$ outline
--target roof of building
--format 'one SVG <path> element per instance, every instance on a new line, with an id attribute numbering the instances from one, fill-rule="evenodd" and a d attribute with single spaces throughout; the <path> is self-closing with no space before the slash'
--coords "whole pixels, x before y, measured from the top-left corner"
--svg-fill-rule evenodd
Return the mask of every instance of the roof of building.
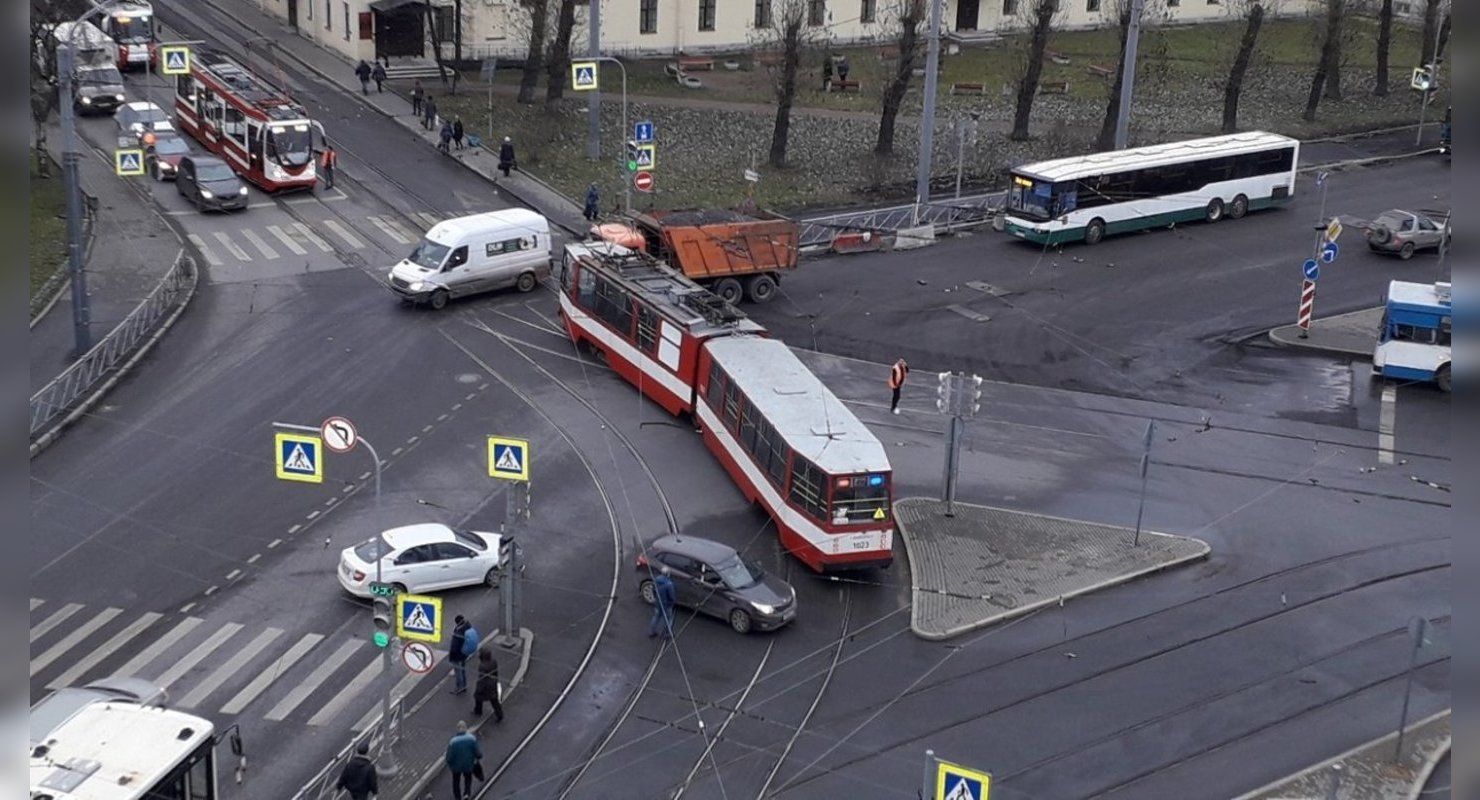
<path id="1" fill-rule="evenodd" d="M 664 316 L 681 325 L 693 336 L 706 337 L 735 333 L 764 333 L 764 327 L 751 320 L 742 312 L 657 258 L 609 242 L 596 241 L 566 245 L 566 252 L 576 258 L 586 256 L 598 263 L 602 275 L 616 280 L 632 295 L 641 299 Z"/>
<path id="2" fill-rule="evenodd" d="M 448 219 L 438 223 L 427 232 L 427 237 L 437 241 L 447 242 L 492 228 L 499 228 L 523 235 L 549 235 L 549 224 L 545 217 L 534 211 L 523 208 L 511 208 Z"/>
<path id="3" fill-rule="evenodd" d="M 1118 172 L 1144 168 L 1185 160 L 1190 156 L 1208 158 L 1276 148 L 1298 146 L 1298 140 L 1276 134 L 1255 131 L 1176 142 L 1062 158 L 1020 166 L 1014 172 L 1050 181 L 1060 181 L 1108 171 Z"/>
<path id="4" fill-rule="evenodd" d="M 831 474 L 844 474 L 888 471 L 890 465 L 883 446 L 867 427 L 803 364 L 783 341 L 754 337 L 731 337 L 712 341 L 706 346 L 712 356 L 776 430 L 781 433 L 793 450 Z"/>

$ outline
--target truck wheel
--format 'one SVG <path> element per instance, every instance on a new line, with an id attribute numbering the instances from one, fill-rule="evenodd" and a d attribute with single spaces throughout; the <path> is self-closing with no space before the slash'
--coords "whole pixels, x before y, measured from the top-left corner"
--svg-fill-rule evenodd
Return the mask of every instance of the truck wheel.
<path id="1" fill-rule="evenodd" d="M 731 278 L 725 278 L 716 282 L 712 287 L 712 291 L 727 302 L 733 304 L 737 304 L 741 301 L 743 294 L 742 287 L 738 280 Z"/>
<path id="2" fill-rule="evenodd" d="M 769 275 L 764 274 L 754 276 L 749 279 L 746 294 L 751 301 L 760 304 L 768 302 L 774 298 L 778 287 L 775 279 Z"/>
<path id="3" fill-rule="evenodd" d="M 445 307 L 449 298 L 448 292 L 442 289 L 438 289 L 432 293 L 429 299 L 429 304 L 433 310 L 439 310 Z"/>

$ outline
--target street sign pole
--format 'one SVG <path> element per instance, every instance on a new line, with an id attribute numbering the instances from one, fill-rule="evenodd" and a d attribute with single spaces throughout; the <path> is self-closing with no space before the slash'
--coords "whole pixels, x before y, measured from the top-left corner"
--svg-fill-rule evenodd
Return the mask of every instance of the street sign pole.
<path id="1" fill-rule="evenodd" d="M 1425 639 L 1427 624 L 1427 619 L 1417 616 L 1410 621 L 1409 631 L 1413 638 L 1413 644 L 1408 668 L 1406 672 L 1405 687 L 1400 722 L 1398 727 L 1394 761 L 1401 763 L 1404 743 L 1406 722 L 1407 721 L 1413 682 L 1413 675 L 1417 665 L 1418 656 Z"/>
<path id="2" fill-rule="evenodd" d="M 588 123 L 587 158 L 594 161 L 600 159 L 600 116 L 601 94 L 598 82 L 598 88 L 592 91 L 588 99 Z M 591 2 L 589 6 L 589 15 L 588 54 L 591 59 L 598 59 L 600 55 L 600 2 Z"/>
<path id="3" fill-rule="evenodd" d="M 1118 104 L 1118 111 L 1114 134 L 1114 149 L 1125 149 L 1128 145 L 1128 130 L 1134 91 L 1141 18 L 1144 12 L 1144 0 L 1131 0 L 1130 14 L 1123 62 L 1121 66 L 1122 76 L 1121 91 Z"/>
<path id="4" fill-rule="evenodd" d="M 1421 145 L 1427 107 L 1431 96 L 1438 84 L 1439 44 L 1444 25 L 1436 25 L 1434 48 L 1431 61 L 1426 65 L 1430 71 L 1429 88 L 1423 92 L 1420 115 L 1415 138 L 1415 146 Z"/>
<path id="5" fill-rule="evenodd" d="M 925 752 L 925 761 L 924 772 L 922 780 L 922 788 L 921 797 L 928 800 L 932 800 L 935 796 L 933 781 L 935 768 L 935 759 L 933 749 L 927 749 Z"/>
<path id="6" fill-rule="evenodd" d="M 1143 453 L 1140 464 L 1140 496 L 1133 545 L 1138 547 L 1142 526 L 1149 462 L 1154 426 L 1154 420 L 1148 421 L 1144 440 Z"/>

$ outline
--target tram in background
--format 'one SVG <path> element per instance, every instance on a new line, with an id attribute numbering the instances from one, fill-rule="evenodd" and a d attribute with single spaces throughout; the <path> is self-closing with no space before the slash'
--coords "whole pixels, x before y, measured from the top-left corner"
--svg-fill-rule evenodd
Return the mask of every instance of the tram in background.
<path id="1" fill-rule="evenodd" d="M 323 131 L 290 96 L 224 56 L 208 51 L 197 51 L 191 61 L 191 71 L 176 78 L 175 110 L 178 126 L 230 165 L 243 178 L 269 193 L 313 188 L 317 179 L 314 161 L 313 131 Z"/>
<path id="2" fill-rule="evenodd" d="M 116 64 L 121 69 L 125 70 L 137 67 L 149 69 L 155 66 L 157 57 L 157 36 L 153 6 L 144 0 L 129 0 L 125 2 L 116 3 L 95 13 L 91 19 L 117 46 Z"/>
<path id="3" fill-rule="evenodd" d="M 813 570 L 821 572 L 888 566 L 893 558 L 892 470 L 881 442 L 782 342 L 768 338 L 763 327 L 661 261 L 614 244 L 591 242 L 566 246 L 561 267 L 560 315 L 571 340 L 597 350 L 617 373 L 670 413 L 691 415 L 700 424 L 705 443 L 748 500 L 763 507 L 775 523 L 782 546 Z"/>

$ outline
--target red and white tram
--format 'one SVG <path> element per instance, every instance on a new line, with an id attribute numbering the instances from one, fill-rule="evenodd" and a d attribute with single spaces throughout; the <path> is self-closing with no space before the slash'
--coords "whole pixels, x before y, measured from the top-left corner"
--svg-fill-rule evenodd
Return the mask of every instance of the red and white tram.
<path id="1" fill-rule="evenodd" d="M 776 523 L 782 544 L 803 563 L 819 572 L 890 565 L 893 557 L 892 471 L 882 444 L 782 342 L 767 338 L 764 329 L 727 303 L 652 257 L 603 242 L 567 245 L 561 271 L 560 315 L 571 339 L 599 350 L 616 372 L 672 414 L 689 413 L 701 424 L 704 441 L 748 500 L 760 504 Z"/>
<path id="2" fill-rule="evenodd" d="M 192 59 L 190 73 L 176 78 L 175 112 L 180 127 L 229 164 L 240 176 L 267 192 L 314 188 L 316 175 L 313 153 L 313 131 L 317 126 L 302 107 L 284 93 L 227 58 L 208 51 L 197 51 Z"/>
<path id="3" fill-rule="evenodd" d="M 149 68 L 155 63 L 157 56 L 157 41 L 153 8 L 151 4 L 142 0 L 130 0 L 114 4 L 94 16 L 94 21 L 117 45 L 116 63 L 120 69 L 125 70 L 136 67 Z"/>

